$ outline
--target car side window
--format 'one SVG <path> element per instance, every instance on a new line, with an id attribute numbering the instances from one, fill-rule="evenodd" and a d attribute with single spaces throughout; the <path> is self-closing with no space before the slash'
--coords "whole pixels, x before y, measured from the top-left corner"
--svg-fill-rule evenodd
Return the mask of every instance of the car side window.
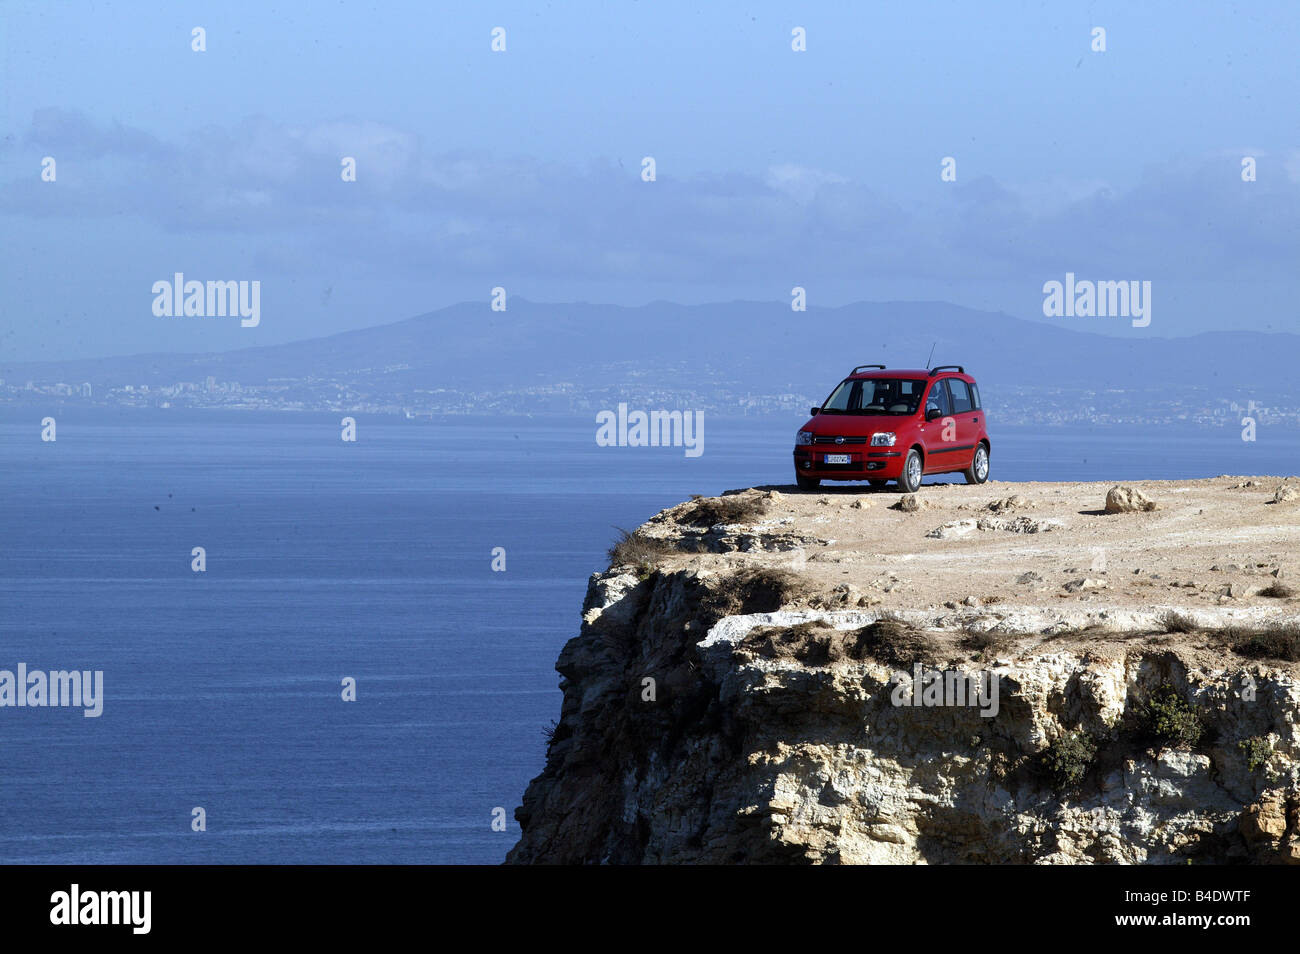
<path id="1" fill-rule="evenodd" d="M 952 413 L 948 393 L 943 380 L 939 380 L 932 385 L 926 403 L 927 414 L 930 408 L 938 408 L 943 416 L 947 416 Z"/>
<path id="2" fill-rule="evenodd" d="M 981 404 L 979 392 L 977 384 L 971 383 L 969 386 L 972 399 L 972 406 L 975 411 L 981 409 Z"/>
<path id="3" fill-rule="evenodd" d="M 946 379 L 952 401 L 952 413 L 956 414 L 967 413 L 974 409 L 972 399 L 967 384 L 963 380 L 955 378 Z"/>

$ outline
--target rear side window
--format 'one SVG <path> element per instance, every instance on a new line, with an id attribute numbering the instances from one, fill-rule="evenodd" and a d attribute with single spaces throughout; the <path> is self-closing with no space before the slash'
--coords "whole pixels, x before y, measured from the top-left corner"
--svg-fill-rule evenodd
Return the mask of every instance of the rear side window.
<path id="1" fill-rule="evenodd" d="M 972 397 L 966 383 L 962 379 L 950 378 L 946 380 L 952 399 L 952 413 L 957 414 L 968 412 L 974 409 Z"/>
<path id="2" fill-rule="evenodd" d="M 973 404 L 973 409 L 978 410 L 982 408 L 978 387 L 976 383 L 971 383 L 969 386 Z"/>

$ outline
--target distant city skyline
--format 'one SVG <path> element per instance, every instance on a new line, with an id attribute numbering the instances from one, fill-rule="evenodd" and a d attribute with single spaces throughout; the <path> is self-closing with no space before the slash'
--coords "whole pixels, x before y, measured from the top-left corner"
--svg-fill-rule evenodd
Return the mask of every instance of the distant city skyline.
<path id="1" fill-rule="evenodd" d="M 585 416 L 634 400 L 653 407 L 706 411 L 712 416 L 801 416 L 854 366 L 872 359 L 896 368 L 920 368 L 933 349 L 931 365 L 959 363 L 978 375 L 989 414 L 1002 423 L 1233 427 L 1248 416 L 1264 427 L 1300 426 L 1300 384 L 1289 372 L 1300 336 L 1242 331 L 1137 341 L 1067 331 L 1001 315 L 936 304 L 876 303 L 798 313 L 808 326 L 822 330 L 812 337 L 786 329 L 790 308 L 784 304 L 738 303 L 682 307 L 659 304 L 633 308 L 545 304 L 516 299 L 510 309 L 477 321 L 481 304 L 464 304 L 387 325 L 278 346 L 201 354 L 147 354 L 123 358 L 28 364 L 0 360 L 0 406 L 23 406 L 49 413 L 60 407 L 189 408 L 359 413 L 421 419 L 448 415 Z"/>
<path id="2" fill-rule="evenodd" d="M 1211 4 L 886 4 L 848 11 L 835 4 L 755 3 L 737 11 L 670 2 L 435 8 L 419 4 L 281 9 L 240 2 L 205 9 L 119 2 L 79 8 L 13 1 L 0 10 L 0 225 L 8 239 L 0 268 L 0 359 L 42 361 L 160 352 L 210 352 L 287 342 L 384 324 L 468 300 L 488 304 L 494 286 L 535 302 L 694 303 L 738 300 L 788 302 L 797 285 L 817 307 L 861 301 L 944 301 L 1084 331 L 1144 339 L 1239 329 L 1300 332 L 1300 147 L 1293 118 L 1299 94 L 1300 7 L 1276 2 L 1234 10 Z M 1091 282 L 1151 282 L 1149 326 L 1111 318 L 1043 316 L 1044 285 L 1070 274 Z M 260 322 L 159 317 L 152 288 L 179 273 L 198 281 L 260 283 Z M 505 29 L 505 51 L 491 49 L 495 27 Z M 654 157 L 655 181 L 642 179 L 644 158 Z M 806 35 L 806 50 L 792 49 L 795 28 Z"/>

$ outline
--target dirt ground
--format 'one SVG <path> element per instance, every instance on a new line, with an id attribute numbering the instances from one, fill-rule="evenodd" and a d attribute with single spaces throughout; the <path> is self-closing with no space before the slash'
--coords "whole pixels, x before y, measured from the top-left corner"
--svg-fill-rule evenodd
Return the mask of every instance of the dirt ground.
<path id="1" fill-rule="evenodd" d="M 821 491 L 801 492 L 790 486 L 753 488 L 687 502 L 655 516 L 639 533 L 674 543 L 663 564 L 712 571 L 768 567 L 795 573 L 815 595 L 806 603 L 814 608 L 899 612 L 930 628 L 982 626 L 1021 632 L 1075 631 L 1100 624 L 1112 635 L 1163 630 L 1155 621 L 1173 610 L 1209 626 L 1300 620 L 1300 478 L 1223 476 L 1207 480 L 1126 482 L 1155 502 L 1156 510 L 1108 513 L 1104 509 L 1111 483 L 992 482 L 971 486 L 961 482 L 924 485 L 915 497 L 922 508 L 911 513 L 898 508 L 904 496 L 891 486 L 877 491 L 863 485 L 824 485 Z"/>

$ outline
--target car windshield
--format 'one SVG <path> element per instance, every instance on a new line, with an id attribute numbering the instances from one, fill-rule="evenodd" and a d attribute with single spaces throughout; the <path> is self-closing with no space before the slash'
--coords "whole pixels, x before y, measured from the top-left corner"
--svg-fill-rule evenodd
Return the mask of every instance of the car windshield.
<path id="1" fill-rule="evenodd" d="M 879 378 L 863 379 L 846 379 L 839 384 L 821 408 L 820 413 L 834 414 L 911 415 L 916 413 L 926 381 L 912 379 Z"/>

